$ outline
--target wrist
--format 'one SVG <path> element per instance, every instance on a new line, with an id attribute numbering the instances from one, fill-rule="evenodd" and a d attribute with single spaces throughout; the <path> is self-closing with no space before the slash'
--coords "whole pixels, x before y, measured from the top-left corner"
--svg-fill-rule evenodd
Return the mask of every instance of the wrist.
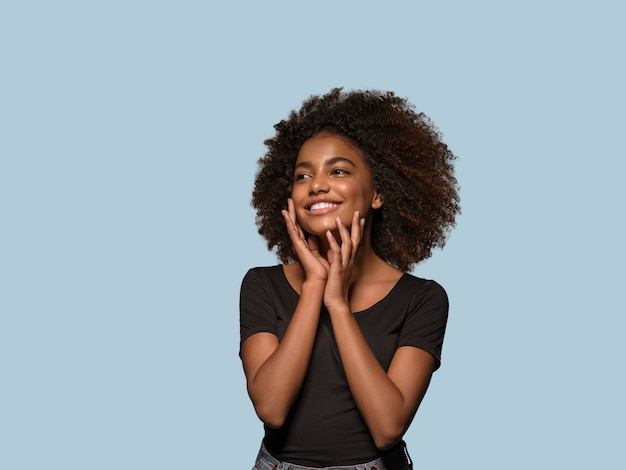
<path id="1" fill-rule="evenodd" d="M 325 302 L 326 308 L 331 316 L 347 315 L 351 316 L 352 312 L 348 301 L 338 300 L 334 302 Z"/>
<path id="2" fill-rule="evenodd" d="M 307 291 L 323 292 L 325 288 L 326 282 L 324 279 L 305 279 L 302 284 L 302 292 Z"/>

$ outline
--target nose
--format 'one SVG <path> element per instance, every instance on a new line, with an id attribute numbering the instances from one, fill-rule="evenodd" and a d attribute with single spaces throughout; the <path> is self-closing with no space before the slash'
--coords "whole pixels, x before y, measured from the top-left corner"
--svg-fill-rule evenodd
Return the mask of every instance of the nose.
<path id="1" fill-rule="evenodd" d="M 329 183 L 327 178 L 323 175 L 318 174 L 311 178 L 311 182 L 309 192 L 311 194 L 317 194 L 321 192 L 326 193 L 329 191 Z"/>

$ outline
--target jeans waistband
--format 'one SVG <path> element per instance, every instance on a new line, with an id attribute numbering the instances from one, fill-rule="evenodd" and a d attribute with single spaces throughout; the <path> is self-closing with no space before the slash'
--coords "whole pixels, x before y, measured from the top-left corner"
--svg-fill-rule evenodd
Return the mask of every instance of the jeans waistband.
<path id="1" fill-rule="evenodd" d="M 302 466 L 288 462 L 282 462 L 273 457 L 262 444 L 257 457 L 255 470 L 353 470 L 412 470 L 413 466 L 409 455 L 406 449 L 406 445 L 403 440 L 400 445 L 396 447 L 390 452 L 385 453 L 382 457 L 372 461 L 360 464 L 344 466 L 318 467 L 312 467 Z"/>

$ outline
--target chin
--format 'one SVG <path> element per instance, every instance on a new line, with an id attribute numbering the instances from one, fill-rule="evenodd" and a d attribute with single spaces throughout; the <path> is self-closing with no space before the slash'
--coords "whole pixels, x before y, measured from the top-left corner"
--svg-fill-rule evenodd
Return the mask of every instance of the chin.
<path id="1" fill-rule="evenodd" d="M 328 230 L 333 231 L 337 230 L 336 222 L 333 219 L 333 223 L 325 223 L 309 224 L 306 226 L 302 225 L 302 229 L 306 232 L 312 235 L 319 236 L 317 237 L 324 236 Z"/>
<path id="2" fill-rule="evenodd" d="M 329 228 L 325 228 L 321 229 L 319 228 L 307 230 L 304 231 L 310 235 L 316 236 L 319 238 L 323 238 L 328 230 L 332 231 L 336 230 L 336 228 L 328 227 Z"/>
<path id="3" fill-rule="evenodd" d="M 345 216 L 335 213 L 331 213 L 321 216 L 305 216 L 300 223 L 301 226 L 304 231 L 312 235 L 321 236 L 325 236 L 325 234 L 328 230 L 333 231 L 337 231 L 337 225 L 336 218 L 339 216 L 344 225 L 349 230 L 352 223 L 352 217 Z"/>

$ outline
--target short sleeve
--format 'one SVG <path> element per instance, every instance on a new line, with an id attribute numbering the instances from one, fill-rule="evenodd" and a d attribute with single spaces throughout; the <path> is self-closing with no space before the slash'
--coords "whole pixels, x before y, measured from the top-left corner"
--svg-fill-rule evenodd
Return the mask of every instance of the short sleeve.
<path id="1" fill-rule="evenodd" d="M 270 291 L 262 270 L 255 268 L 249 270 L 244 277 L 241 285 L 240 294 L 240 347 L 247 338 L 256 333 L 263 332 L 267 332 L 278 335 L 277 326 L 277 321 Z"/>
<path id="2" fill-rule="evenodd" d="M 436 359 L 435 370 L 440 367 L 443 342 L 448 315 L 449 304 L 447 295 L 443 287 L 434 281 L 426 281 L 419 293 L 414 298 L 412 302 L 400 334 L 398 346 L 411 346 L 419 348 L 431 354 Z"/>

